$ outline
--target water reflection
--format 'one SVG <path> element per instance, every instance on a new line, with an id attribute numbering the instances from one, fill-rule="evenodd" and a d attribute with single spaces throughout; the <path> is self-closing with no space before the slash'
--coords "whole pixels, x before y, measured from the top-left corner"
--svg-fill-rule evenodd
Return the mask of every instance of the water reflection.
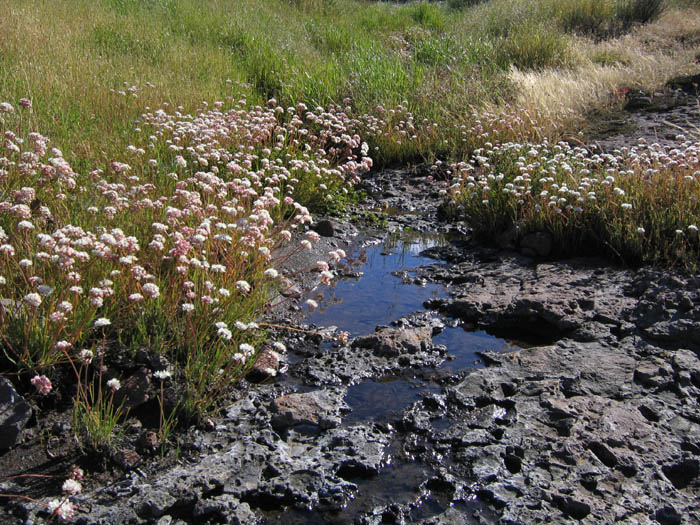
<path id="1" fill-rule="evenodd" d="M 377 325 L 388 324 L 403 316 L 422 309 L 423 302 L 442 293 L 444 286 L 430 283 L 423 286 L 408 285 L 391 273 L 408 271 L 419 266 L 436 262 L 420 254 L 424 249 L 446 244 L 446 238 L 439 236 L 413 233 L 389 238 L 385 242 L 363 247 L 352 254 L 336 272 L 344 276 L 332 287 L 318 293 L 313 299 L 319 303 L 319 308 L 306 317 L 307 321 L 322 326 L 334 325 L 354 336 L 373 332 Z"/>

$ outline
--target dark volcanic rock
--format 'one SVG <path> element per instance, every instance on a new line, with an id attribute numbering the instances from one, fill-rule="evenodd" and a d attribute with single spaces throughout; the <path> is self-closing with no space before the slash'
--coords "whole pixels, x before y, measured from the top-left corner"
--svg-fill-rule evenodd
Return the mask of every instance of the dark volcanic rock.
<path id="1" fill-rule="evenodd" d="M 121 387 L 115 393 L 114 400 L 117 405 L 123 404 L 125 409 L 131 409 L 139 406 L 147 402 L 150 396 L 148 392 L 151 382 L 151 372 L 147 369 L 142 367 L 133 374 L 121 382 Z"/>
<path id="2" fill-rule="evenodd" d="M 312 225 L 312 229 L 322 236 L 327 237 L 333 237 L 336 233 L 339 228 L 338 224 L 328 219 L 322 219 Z"/>
<path id="3" fill-rule="evenodd" d="M 551 234 L 544 232 L 534 232 L 524 236 L 520 241 L 520 249 L 522 254 L 529 257 L 546 257 L 552 252 L 552 238 Z"/>
<path id="4" fill-rule="evenodd" d="M 641 519 L 649 510 L 670 505 L 689 523 L 700 519 L 700 512 L 689 489 L 698 486 L 698 457 L 683 450 L 690 426 L 672 426 L 674 413 L 657 412 L 658 424 L 644 416 L 644 408 L 669 397 L 635 382 L 635 370 L 646 365 L 631 339 L 613 347 L 597 343 L 582 344 L 566 340 L 554 346 L 521 350 L 485 369 L 475 371 L 447 392 L 448 409 L 455 415 L 455 422 L 436 437 L 458 446 L 452 453 L 481 487 L 479 494 L 490 497 L 494 505 L 506 508 L 509 519 L 524 523 L 538 522 L 548 516 L 557 521 L 569 518 L 595 523 L 611 522 L 621 519 Z M 497 387 L 504 382 L 517 385 L 518 389 L 506 398 Z M 478 439 L 470 438 L 469 428 L 488 430 Z M 502 491 L 499 484 L 507 480 L 516 490 Z M 504 406 L 513 415 L 506 418 Z M 471 450 L 476 446 L 482 448 L 478 453 Z"/>
<path id="5" fill-rule="evenodd" d="M 631 280 L 631 273 L 612 269 L 600 270 L 589 261 L 573 261 L 561 263 L 532 264 L 530 259 L 506 256 L 495 261 L 477 259 L 456 264 L 450 268 L 428 267 L 421 269 L 420 275 L 427 279 L 454 283 L 450 292 L 451 298 L 432 301 L 430 306 L 472 324 L 518 339 L 555 340 L 563 336 L 579 332 L 583 340 L 595 338 L 623 326 L 624 316 L 636 304 L 636 300 L 623 292 Z M 465 274 L 471 277 L 464 281 Z"/>
<path id="6" fill-rule="evenodd" d="M 29 419 L 31 415 L 31 409 L 28 404 L 16 391 L 10 382 L 3 377 L 0 377 L 0 450 L 6 449 L 14 445 Z"/>

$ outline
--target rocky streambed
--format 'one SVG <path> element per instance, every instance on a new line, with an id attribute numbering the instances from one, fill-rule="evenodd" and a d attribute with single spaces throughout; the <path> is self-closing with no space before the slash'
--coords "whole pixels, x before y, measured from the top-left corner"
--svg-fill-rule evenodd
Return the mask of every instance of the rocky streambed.
<path id="1" fill-rule="evenodd" d="M 427 171 L 388 170 L 364 182 L 372 206 L 381 212 L 383 231 L 395 232 L 390 238 L 324 219 L 314 226 L 323 237 L 315 253 L 304 255 L 312 261 L 341 246 L 350 256 L 333 270 L 341 277 L 333 289 L 319 295 L 320 310 L 308 313 L 301 302 L 290 300 L 274 313 L 274 319 L 295 329 L 279 331 L 289 351 L 283 357 L 264 351 L 259 367 L 239 386 L 228 404 L 205 425 L 183 435 L 176 459 L 168 461 L 127 460 L 122 464 L 124 474 L 72 498 L 79 510 L 74 523 L 240 524 L 393 523 L 453 524 L 490 523 L 700 523 L 700 277 L 655 269 L 626 269 L 595 259 L 549 261 L 539 256 L 537 238 L 489 249 L 471 242 L 467 225 L 440 223 L 435 216 L 440 197 Z M 0 508 L 1 523 L 41 523 L 47 516 L 41 505 L 14 498 Z M 0 486 L 0 492 L 33 495 L 37 486 L 11 479 Z M 333 343 L 328 337 L 341 331 L 351 332 L 346 344 Z M 46 450 L 60 451 L 60 443 L 48 442 Z"/>
<path id="2" fill-rule="evenodd" d="M 376 270 L 368 261 L 375 260 L 397 297 L 405 288 L 416 311 L 387 311 L 376 331 L 356 322 L 352 294 L 327 294 L 321 301 L 321 310 L 294 327 L 308 332 L 286 332 L 287 355 L 275 377 L 262 372 L 241 386 L 231 403 L 207 427 L 191 431 L 176 463 L 151 469 L 145 463 L 130 469 L 122 479 L 75 497 L 79 510 L 75 523 L 570 523 L 699 523 L 700 465 L 700 278 L 656 270 L 629 270 L 591 259 L 546 262 L 511 251 L 475 247 L 452 225 L 440 238 L 404 237 L 387 246 L 368 236 L 347 265 L 338 268 L 351 289 Z M 396 231 L 430 229 L 434 207 L 425 174 L 384 173 L 372 182 L 378 201 L 397 210 L 385 226 Z M 41 522 L 41 509 L 18 499 L 4 508 L 6 523 Z M 350 322 L 352 338 L 344 345 L 331 344 L 321 336 L 341 329 Z M 354 232 L 341 233 L 337 224 L 325 241 L 326 250 L 350 241 Z M 337 321 L 335 327 L 308 325 L 314 318 Z M 379 302 L 387 293 L 387 285 L 373 284 Z M 300 308 L 291 302 L 287 314 L 293 324 Z M 430 246 L 418 255 L 416 243 Z"/>

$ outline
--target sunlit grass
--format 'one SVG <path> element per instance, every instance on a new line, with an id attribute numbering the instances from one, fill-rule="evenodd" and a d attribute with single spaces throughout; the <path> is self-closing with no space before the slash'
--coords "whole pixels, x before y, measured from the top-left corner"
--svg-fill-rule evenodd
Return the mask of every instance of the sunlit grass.
<path id="1" fill-rule="evenodd" d="M 0 82 L 4 101 L 27 97 L 34 101 L 34 119 L 64 152 L 69 161 L 80 170 L 103 166 L 128 146 L 130 124 L 146 106 L 156 107 L 164 101 L 192 112 L 201 101 L 243 97 L 260 105 L 273 95 L 285 106 L 302 101 L 311 106 L 338 103 L 348 97 L 355 113 L 373 113 L 377 106 L 392 107 L 404 102 L 418 119 L 427 119 L 441 127 L 441 138 L 425 135 L 418 143 L 405 143 L 380 159 L 390 163 L 429 158 L 454 150 L 459 141 L 460 126 L 469 121 L 475 107 L 515 102 L 520 80 L 510 74 L 514 66 L 519 71 L 585 71 L 591 60 L 578 52 L 581 43 L 566 32 L 565 15 L 573 9 L 568 3 L 494 0 L 452 9 L 448 5 L 422 2 L 401 4 L 348 1 L 220 0 L 204 3 L 187 0 L 59 0 L 52 2 L 9 0 L 0 10 Z M 607 20 L 617 12 L 602 7 L 619 3 L 601 0 L 597 13 Z M 624 73 L 615 82 L 625 83 Z"/>
<path id="2" fill-rule="evenodd" d="M 552 236 L 554 255 L 604 255 L 632 266 L 648 263 L 664 264 L 694 270 L 700 260 L 700 237 L 697 232 L 700 221 L 700 143 L 679 134 L 679 147 L 673 149 L 643 144 L 616 154 L 595 154 L 584 148 L 573 148 L 566 143 L 550 144 L 505 143 L 478 150 L 473 160 L 452 165 L 451 204 L 446 207 L 448 212 L 469 222 L 479 237 L 493 239 L 510 230 L 516 242 L 531 232 L 544 232 Z"/>

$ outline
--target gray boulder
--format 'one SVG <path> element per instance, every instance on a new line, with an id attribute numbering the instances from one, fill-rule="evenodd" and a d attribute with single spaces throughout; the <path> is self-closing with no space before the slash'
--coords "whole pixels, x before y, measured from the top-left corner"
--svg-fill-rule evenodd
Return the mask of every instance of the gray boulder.
<path id="1" fill-rule="evenodd" d="M 27 402 L 18 394 L 12 385 L 7 379 L 0 377 L 0 450 L 6 449 L 14 445 L 25 426 L 31 415 L 31 409 Z"/>

